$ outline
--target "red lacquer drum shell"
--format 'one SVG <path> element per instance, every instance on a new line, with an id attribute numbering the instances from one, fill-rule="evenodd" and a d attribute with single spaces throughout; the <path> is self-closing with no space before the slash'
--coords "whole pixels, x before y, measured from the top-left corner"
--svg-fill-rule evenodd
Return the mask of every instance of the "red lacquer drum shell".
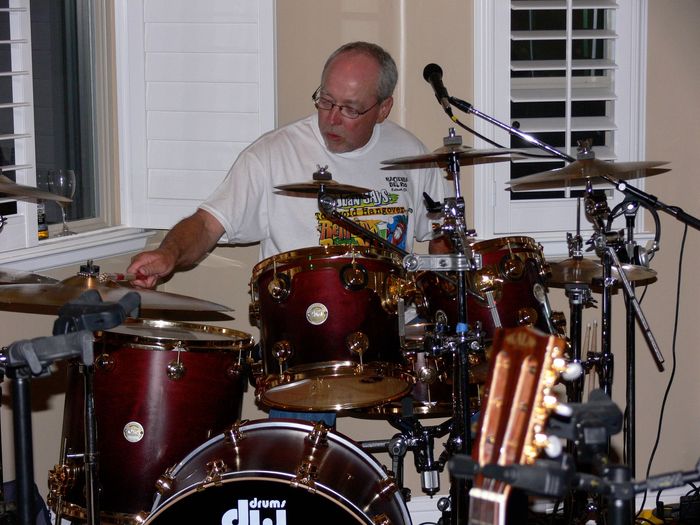
<path id="1" fill-rule="evenodd" d="M 260 328 L 260 342 L 264 369 L 257 381 L 257 395 L 268 406 L 291 410 L 336 410 L 377 405 L 400 397 L 410 390 L 412 378 L 405 368 L 398 333 L 397 299 L 405 282 L 400 260 L 392 253 L 361 247 L 330 247 L 323 246 L 283 253 L 262 261 L 253 270 L 251 282 L 251 311 Z"/>
<path id="2" fill-rule="evenodd" d="M 162 321 L 128 320 L 125 324 L 97 335 L 95 345 L 94 393 L 99 455 L 99 477 L 102 489 L 101 506 L 104 522 L 119 522 L 119 516 L 130 516 L 151 508 L 158 476 L 194 448 L 240 419 L 242 397 L 246 382 L 246 362 L 250 357 L 252 342 L 250 335 L 235 330 L 210 326 Z M 76 468 L 79 474 L 73 487 L 69 489 L 62 508 L 64 515 L 85 519 L 84 481 L 82 470 L 84 444 L 83 379 L 77 362 L 69 365 L 63 432 L 63 455 L 66 463 Z"/>

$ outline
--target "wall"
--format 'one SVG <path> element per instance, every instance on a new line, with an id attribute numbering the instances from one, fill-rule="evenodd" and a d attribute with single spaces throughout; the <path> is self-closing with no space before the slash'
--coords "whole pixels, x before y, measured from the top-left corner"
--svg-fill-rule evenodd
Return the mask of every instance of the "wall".
<path id="1" fill-rule="evenodd" d="M 467 100 L 471 99 L 471 2 L 442 0 L 436 9 L 436 2 L 425 0 L 406 2 L 296 0 L 277 4 L 279 124 L 284 124 L 312 111 L 310 96 L 317 86 L 325 56 L 344 41 L 359 39 L 375 40 L 388 49 L 402 66 L 400 85 L 392 117 L 413 131 L 432 149 L 439 147 L 449 125 L 421 74 L 425 63 L 438 62 L 449 77 L 450 91 Z M 667 204 L 678 206 L 697 217 L 700 213 L 696 147 L 700 142 L 700 117 L 695 92 L 700 82 L 700 67 L 694 55 L 699 43 L 700 4 L 693 0 L 676 0 L 671 10 L 665 2 L 649 2 L 647 160 L 670 160 L 672 171 L 648 180 L 648 190 Z M 662 249 L 651 264 L 658 273 L 658 281 L 649 286 L 641 305 L 666 360 L 666 371 L 659 372 L 639 331 L 636 338 L 637 478 L 643 478 L 653 445 L 664 392 L 673 370 L 676 290 L 683 226 L 668 214 L 662 213 Z M 693 267 L 699 255 L 698 231 L 690 229 L 685 249 L 675 352 L 677 365 L 662 427 L 663 431 L 651 473 L 693 468 L 699 455 L 700 419 L 697 414 L 700 358 L 694 347 L 700 338 L 700 325 L 694 299 L 700 288 L 700 277 Z M 177 274 L 163 289 L 234 306 L 236 320 L 225 325 L 258 335 L 247 321 L 248 284 L 258 249 L 254 247 L 220 247 L 191 272 Z M 34 390 L 35 468 L 37 480 L 44 494 L 46 470 L 58 460 L 62 398 L 62 379 L 58 376 L 38 381 Z M 52 317 L 0 312 L 1 344 L 50 333 Z M 614 396 L 619 405 L 625 405 L 625 349 L 623 296 L 619 292 L 613 297 L 613 351 L 616 361 Z M 357 440 L 390 438 L 396 431 L 386 422 L 356 418 L 340 418 L 338 430 Z M 14 477 L 9 458 L 9 397 L 3 396 L 3 453 L 7 479 Z M 409 454 L 406 464 L 406 483 L 416 497 L 423 494 Z M 266 417 L 254 404 L 250 390 L 244 398 L 243 418 Z M 568 313 L 568 301 L 561 289 L 552 289 L 549 296 L 555 308 Z M 100 261 L 107 270 L 124 270 L 128 258 Z M 600 308 L 585 310 L 585 323 L 600 319 Z M 465 170 L 462 176 L 466 195 L 470 197 L 471 177 Z M 60 269 L 54 275 L 68 275 L 73 269 Z M 447 490 L 446 476 L 442 477 L 442 493 Z M 442 440 L 437 439 L 436 454 L 442 450 Z M 390 464 L 387 455 L 378 455 L 385 464 Z M 619 436 L 615 442 L 617 450 L 621 448 Z"/>

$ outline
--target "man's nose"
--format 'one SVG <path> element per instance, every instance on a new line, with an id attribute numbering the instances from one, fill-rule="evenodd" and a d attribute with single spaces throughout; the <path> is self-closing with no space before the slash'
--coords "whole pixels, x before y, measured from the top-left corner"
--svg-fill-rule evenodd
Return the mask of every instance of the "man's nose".
<path id="1" fill-rule="evenodd" d="M 333 105 L 329 111 L 329 119 L 332 123 L 337 124 L 342 122 L 342 115 L 340 109 L 340 107 L 336 105 Z"/>

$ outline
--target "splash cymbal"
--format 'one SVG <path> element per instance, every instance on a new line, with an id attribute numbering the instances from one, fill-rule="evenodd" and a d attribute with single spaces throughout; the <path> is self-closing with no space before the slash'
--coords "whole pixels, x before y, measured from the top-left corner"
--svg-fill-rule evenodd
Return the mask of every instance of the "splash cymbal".
<path id="1" fill-rule="evenodd" d="M 307 182 L 293 183 L 283 185 L 275 186 L 275 189 L 289 192 L 311 194 L 317 194 L 323 189 L 324 193 L 331 195 L 352 194 L 364 194 L 369 193 L 373 190 L 367 188 L 344 184 L 331 180 L 312 180 Z"/>
<path id="2" fill-rule="evenodd" d="M 50 200 L 60 202 L 72 202 L 72 199 L 41 190 L 35 187 L 18 184 L 13 181 L 9 178 L 1 174 L 0 175 L 0 194 L 10 195 L 17 197 L 22 197 L 34 199 Z"/>
<path id="3" fill-rule="evenodd" d="M 591 284 L 596 280 L 602 279 L 603 275 L 603 265 L 596 260 L 581 258 L 570 258 L 559 262 L 550 263 L 551 271 L 551 276 L 547 283 L 551 286 L 563 286 L 569 284 Z M 622 264 L 622 270 L 629 281 L 634 282 L 646 281 L 655 278 L 657 274 L 655 271 L 647 267 L 628 264 Z M 621 279 L 617 267 L 613 267 L 610 276 L 620 283 Z"/>
<path id="4" fill-rule="evenodd" d="M 389 165 L 382 170 L 413 168 L 447 167 L 455 154 L 461 165 L 469 165 L 499 162 L 507 162 L 516 155 L 520 158 L 521 150 L 501 148 L 487 149 L 477 149 L 465 146 L 457 145 L 452 145 L 439 148 L 430 153 L 422 155 L 403 157 L 386 160 L 380 163 Z M 501 157 L 506 155 L 512 155 L 509 157 Z"/>
<path id="5" fill-rule="evenodd" d="M 669 163 L 664 161 L 611 162 L 598 160 L 594 158 L 579 159 L 564 167 L 512 179 L 506 182 L 515 191 L 533 189 L 544 189 L 560 187 L 567 184 L 584 184 L 591 178 L 593 183 L 602 181 L 601 176 L 609 175 L 622 180 L 634 179 L 643 176 L 650 176 L 670 171 L 666 169 L 659 169 L 658 167 Z"/>
<path id="6" fill-rule="evenodd" d="M 92 275 L 88 276 L 80 274 L 55 283 L 8 284 L 0 287 L 0 309 L 12 311 L 48 314 L 57 314 L 61 306 L 78 298 L 83 292 L 93 289 L 97 291 L 104 302 L 117 302 L 129 292 L 136 291 L 141 295 L 141 313 L 142 317 L 167 316 L 167 312 L 187 312 L 190 320 L 201 319 L 200 313 L 231 311 L 230 307 L 207 301 L 172 293 L 138 289 L 109 280 L 104 282 L 97 276 Z M 184 318 L 184 314 L 177 317 Z"/>

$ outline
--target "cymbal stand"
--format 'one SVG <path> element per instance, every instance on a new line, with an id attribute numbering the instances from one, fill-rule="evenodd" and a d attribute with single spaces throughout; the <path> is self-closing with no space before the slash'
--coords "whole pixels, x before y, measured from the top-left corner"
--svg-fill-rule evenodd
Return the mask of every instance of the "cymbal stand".
<path id="1" fill-rule="evenodd" d="M 565 287 L 565 295 L 569 298 L 570 312 L 570 331 L 571 359 L 573 363 L 582 364 L 582 353 L 581 349 L 583 320 L 582 313 L 584 308 L 593 304 L 590 286 L 586 283 L 567 283 Z M 576 235 L 567 234 L 567 243 L 570 257 L 580 261 L 583 257 L 583 242 L 580 232 L 580 200 L 578 198 L 576 220 Z M 585 375 L 581 374 L 578 378 L 570 380 L 567 384 L 567 397 L 569 402 L 582 402 Z"/>
<path id="2" fill-rule="evenodd" d="M 0 525 L 10 525 L 16 522 L 16 512 L 9 503 L 5 500 L 2 455 L 2 446 L 0 442 Z M 4 379 L 4 370 L 0 369 L 0 390 Z M 2 427 L 0 419 L 0 435 L 2 435 L 1 427 Z M 0 226 L 0 231 L 2 230 L 2 226 Z M 2 224 L 1 219 L 0 224 Z"/>
<path id="3" fill-rule="evenodd" d="M 442 272 L 454 271 L 457 275 L 458 316 L 453 340 L 447 342 L 447 346 L 453 353 L 453 418 L 449 436 L 443 456 L 471 453 L 472 445 L 468 399 L 469 393 L 468 352 L 481 342 L 478 332 L 470 330 L 467 311 L 468 282 L 467 273 L 476 270 L 478 265 L 469 242 L 474 233 L 466 228 L 464 212 L 464 202 L 460 186 L 460 169 L 459 158 L 456 151 L 450 156 L 446 171 L 452 178 L 455 190 L 454 198 L 446 199 L 443 208 L 444 222 L 438 231 L 448 235 L 457 252 L 453 255 L 420 255 L 412 254 L 404 258 L 404 266 L 408 271 L 427 270 Z M 449 521 L 454 525 L 458 525 L 463 517 L 468 515 L 468 486 L 466 480 L 452 477 L 450 487 Z M 450 128 L 448 135 L 443 140 L 444 146 L 458 146 L 462 144 L 462 137 L 455 134 L 454 128 Z"/>
<path id="4" fill-rule="evenodd" d="M 457 272 L 458 318 L 455 331 L 454 341 L 447 345 L 450 350 L 454 352 L 453 367 L 453 416 L 449 439 L 445 446 L 449 454 L 471 453 L 470 417 L 467 399 L 469 394 L 468 353 L 473 346 L 479 344 L 480 338 L 479 334 L 469 330 L 467 315 L 467 299 L 468 289 L 467 272 L 477 270 L 477 265 L 468 238 L 474 233 L 467 230 L 464 217 L 464 202 L 460 186 L 460 168 L 458 155 L 456 150 L 448 161 L 447 174 L 452 177 L 455 190 L 455 197 L 447 200 L 438 208 L 426 194 L 427 205 L 435 205 L 435 209 L 428 211 L 438 211 L 442 209 L 445 220 L 440 232 L 449 235 L 458 253 L 454 254 L 428 255 L 409 254 L 337 212 L 335 200 L 325 192 L 323 186 L 319 189 L 318 200 L 319 208 L 325 216 L 353 231 L 359 231 L 361 235 L 374 241 L 378 244 L 404 256 L 403 263 L 405 269 L 410 272 L 425 270 L 436 272 Z M 454 525 L 459 525 L 459 520 L 468 514 L 468 489 L 465 480 L 452 478 L 450 489 L 450 522 Z M 444 146 L 457 146 L 462 144 L 462 137 L 455 134 L 454 128 L 450 128 L 448 136 L 443 139 Z M 314 173 L 314 179 L 321 179 Z"/>

